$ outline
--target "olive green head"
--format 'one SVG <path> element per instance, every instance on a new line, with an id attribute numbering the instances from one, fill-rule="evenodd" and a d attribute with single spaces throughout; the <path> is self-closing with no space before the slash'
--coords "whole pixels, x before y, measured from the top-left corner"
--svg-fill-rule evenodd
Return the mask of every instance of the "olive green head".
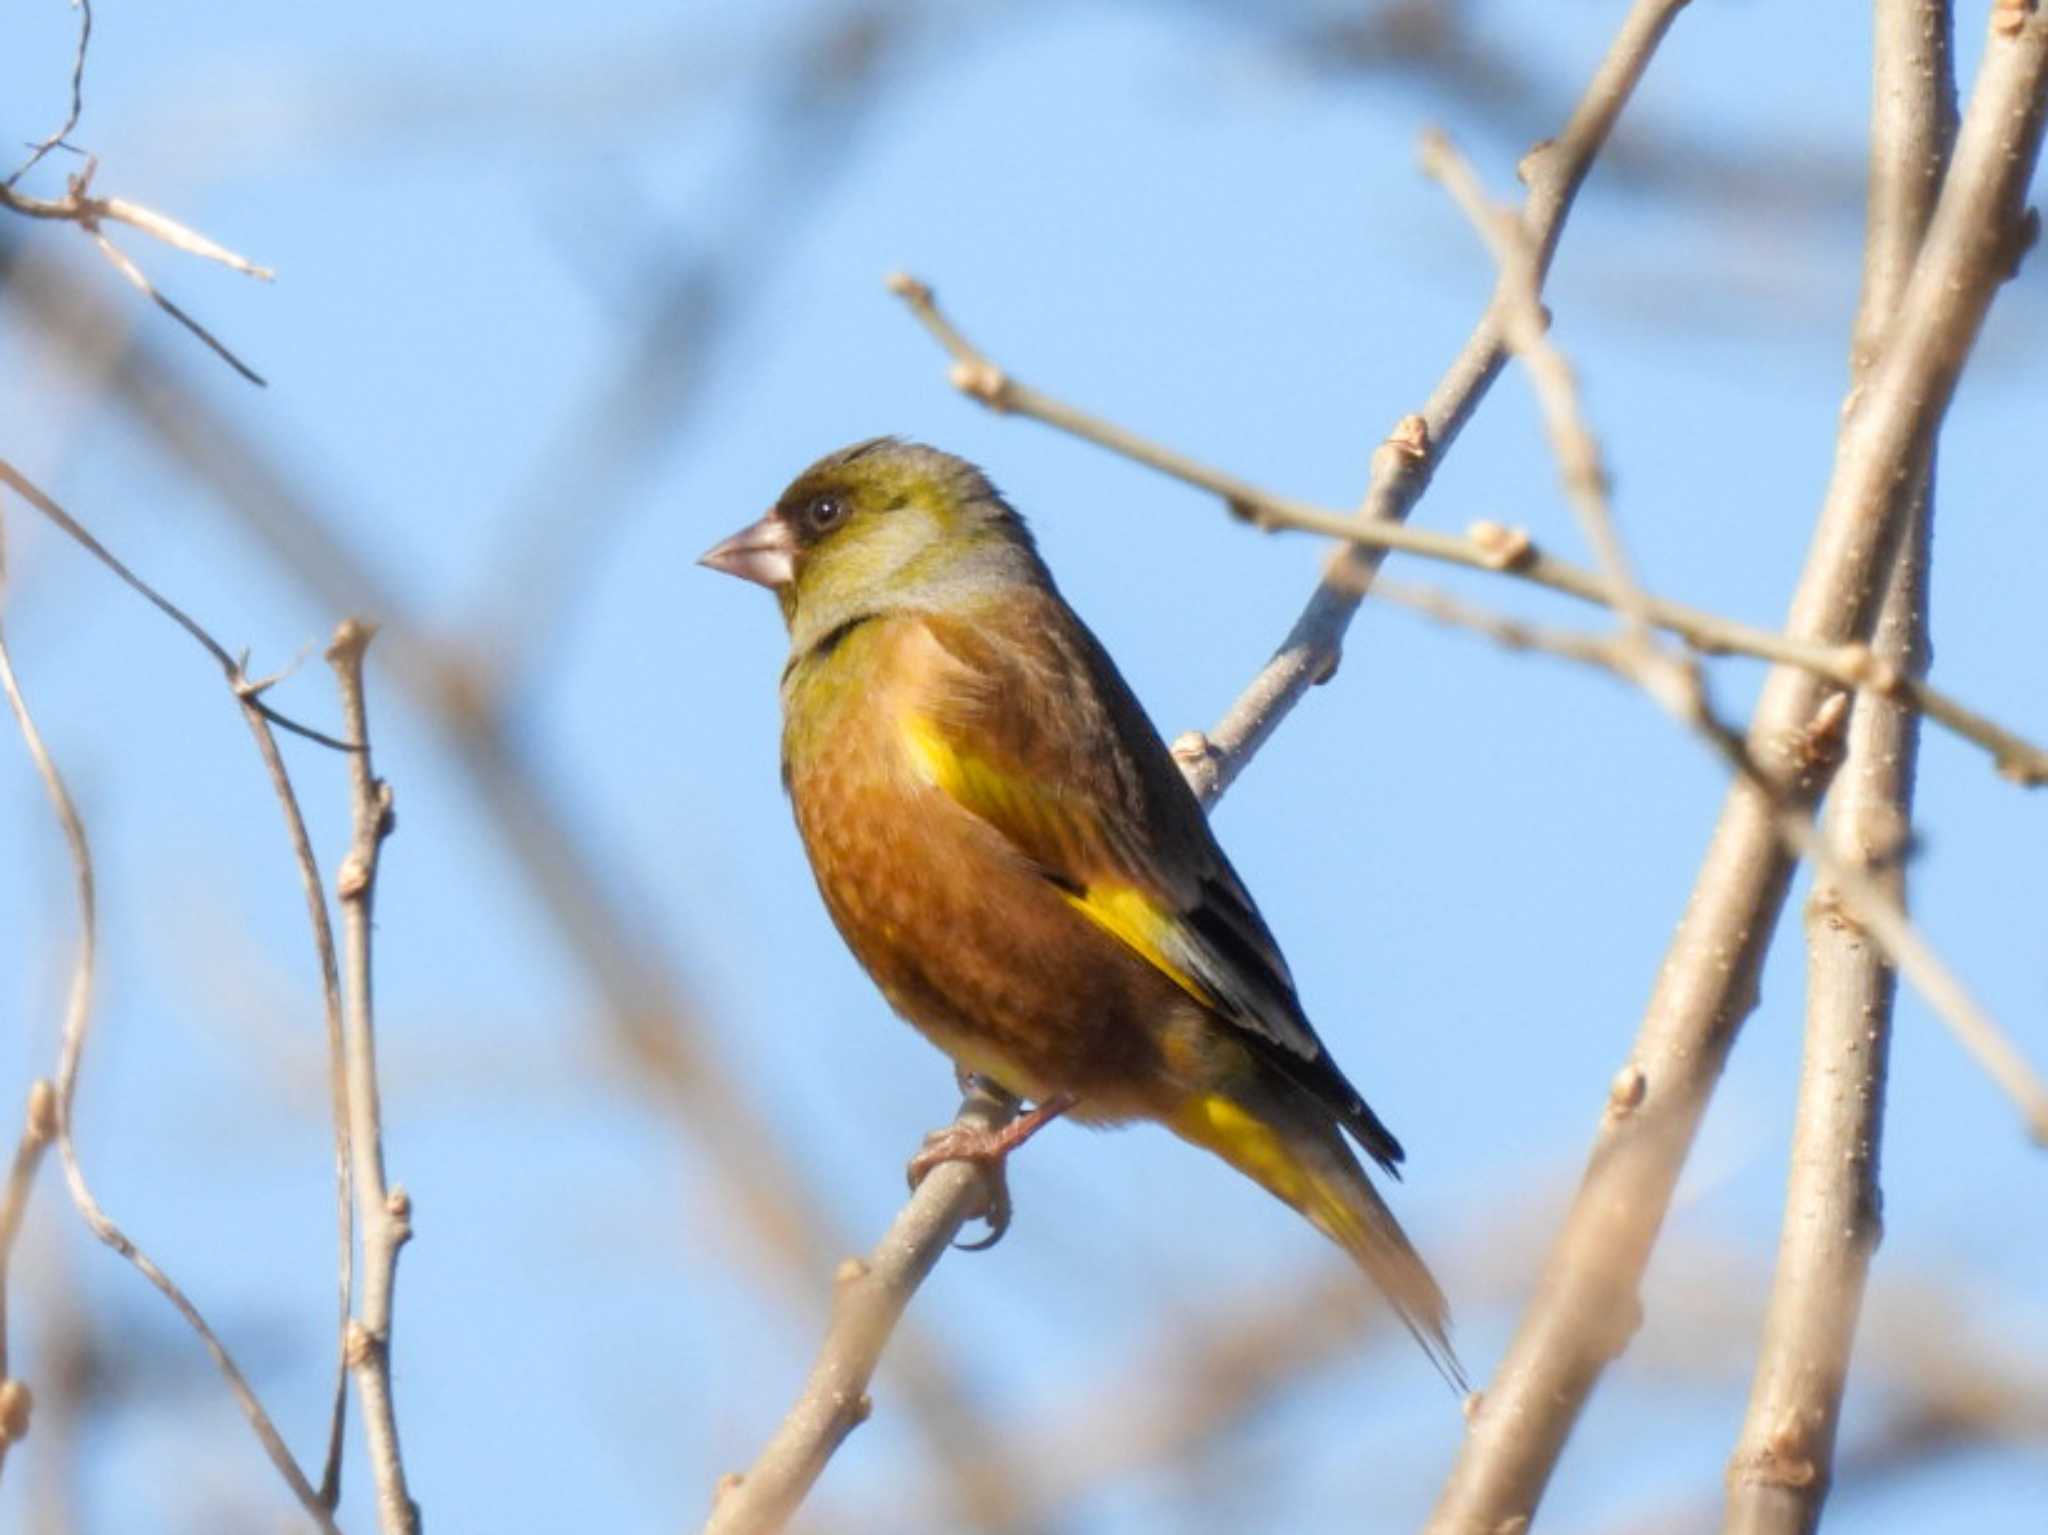
<path id="1" fill-rule="evenodd" d="M 706 552 L 700 563 L 773 589 L 797 647 L 856 618 L 903 608 L 945 610 L 1018 581 L 1043 582 L 1046 578 L 1025 523 L 975 466 L 951 454 L 894 438 L 877 438 L 842 449 L 811 465 L 791 483 L 765 517 Z"/>

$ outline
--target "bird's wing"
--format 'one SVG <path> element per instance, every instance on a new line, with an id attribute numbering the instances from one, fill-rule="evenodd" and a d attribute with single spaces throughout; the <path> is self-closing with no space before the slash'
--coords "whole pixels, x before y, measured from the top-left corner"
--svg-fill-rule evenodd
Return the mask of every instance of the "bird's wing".
<path id="1" fill-rule="evenodd" d="M 926 780 L 996 830 L 1084 916 L 1125 944 L 1245 1036 L 1260 1054 L 1330 1107 L 1390 1172 L 1402 1149 L 1335 1066 L 1305 1016 L 1283 957 L 1162 741 L 1102 647 L 1055 594 L 1036 595 L 1027 603 L 1006 603 L 1001 615 L 927 616 L 925 626 L 952 664 L 934 669 L 904 727 L 913 759 Z"/>

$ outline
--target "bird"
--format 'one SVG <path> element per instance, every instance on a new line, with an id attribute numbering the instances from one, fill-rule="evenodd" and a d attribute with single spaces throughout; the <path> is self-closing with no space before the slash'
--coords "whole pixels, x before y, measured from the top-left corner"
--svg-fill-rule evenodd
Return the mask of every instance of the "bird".
<path id="1" fill-rule="evenodd" d="M 963 1081 L 979 1077 L 1032 1109 L 997 1131 L 956 1126 L 927 1141 L 910 1174 L 956 1157 L 994 1165 L 1056 1116 L 1102 1127 L 1150 1120 L 1219 1157 L 1298 1212 L 1358 1262 L 1454 1390 L 1464 1390 L 1443 1293 L 1351 1147 L 1396 1179 L 1404 1150 L 1339 1068 L 1307 1018 L 1281 951 L 1162 739 L 1104 647 L 1062 597 L 1023 519 L 973 463 L 920 443 L 880 436 L 826 455 L 797 476 L 763 517 L 706 551 L 699 563 L 771 590 L 790 637 L 781 683 L 781 774 L 823 903 L 844 940 L 893 1008 L 953 1060 Z"/>

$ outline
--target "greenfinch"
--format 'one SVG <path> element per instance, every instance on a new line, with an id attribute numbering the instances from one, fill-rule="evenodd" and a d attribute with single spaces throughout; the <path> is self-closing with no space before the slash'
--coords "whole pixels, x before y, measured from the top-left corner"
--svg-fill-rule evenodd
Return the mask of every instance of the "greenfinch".
<path id="1" fill-rule="evenodd" d="M 781 681 L 783 779 L 826 909 L 891 1006 L 957 1063 L 1034 1108 L 1000 1132 L 957 1131 L 930 1147 L 921 1164 L 960 1155 L 994 1163 L 1054 1114 L 1102 1126 L 1145 1118 L 1214 1153 L 1302 1214 L 1362 1265 L 1448 1380 L 1462 1386 L 1442 1293 L 1347 1143 L 1347 1135 L 1390 1176 L 1404 1152 L 1335 1064 L 1305 1015 L 1283 956 L 1162 740 L 1102 646 L 1061 597 L 1022 519 L 973 464 L 929 447 L 884 437 L 839 450 L 802 472 L 765 517 L 706 552 L 701 563 L 773 590 L 791 642 Z"/>

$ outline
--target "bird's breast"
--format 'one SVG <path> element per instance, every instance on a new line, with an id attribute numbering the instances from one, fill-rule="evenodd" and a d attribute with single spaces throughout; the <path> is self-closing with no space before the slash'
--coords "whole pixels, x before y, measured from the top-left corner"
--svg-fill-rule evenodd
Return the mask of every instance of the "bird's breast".
<path id="1" fill-rule="evenodd" d="M 826 907 L 849 946 L 895 1009 L 962 1065 L 1034 1100 L 1065 1089 L 1083 1094 L 1085 1118 L 1121 1118 L 1153 1110 L 1148 1093 L 1160 1070 L 1156 1024 L 1185 1000 L 1174 983 L 1076 910 L 1065 894 L 995 829 L 956 800 L 957 777 L 981 770 L 975 759 L 957 752 L 931 712 L 932 695 L 911 665 L 869 665 L 859 687 L 793 675 L 784 745 L 785 775 L 798 827 Z"/>

